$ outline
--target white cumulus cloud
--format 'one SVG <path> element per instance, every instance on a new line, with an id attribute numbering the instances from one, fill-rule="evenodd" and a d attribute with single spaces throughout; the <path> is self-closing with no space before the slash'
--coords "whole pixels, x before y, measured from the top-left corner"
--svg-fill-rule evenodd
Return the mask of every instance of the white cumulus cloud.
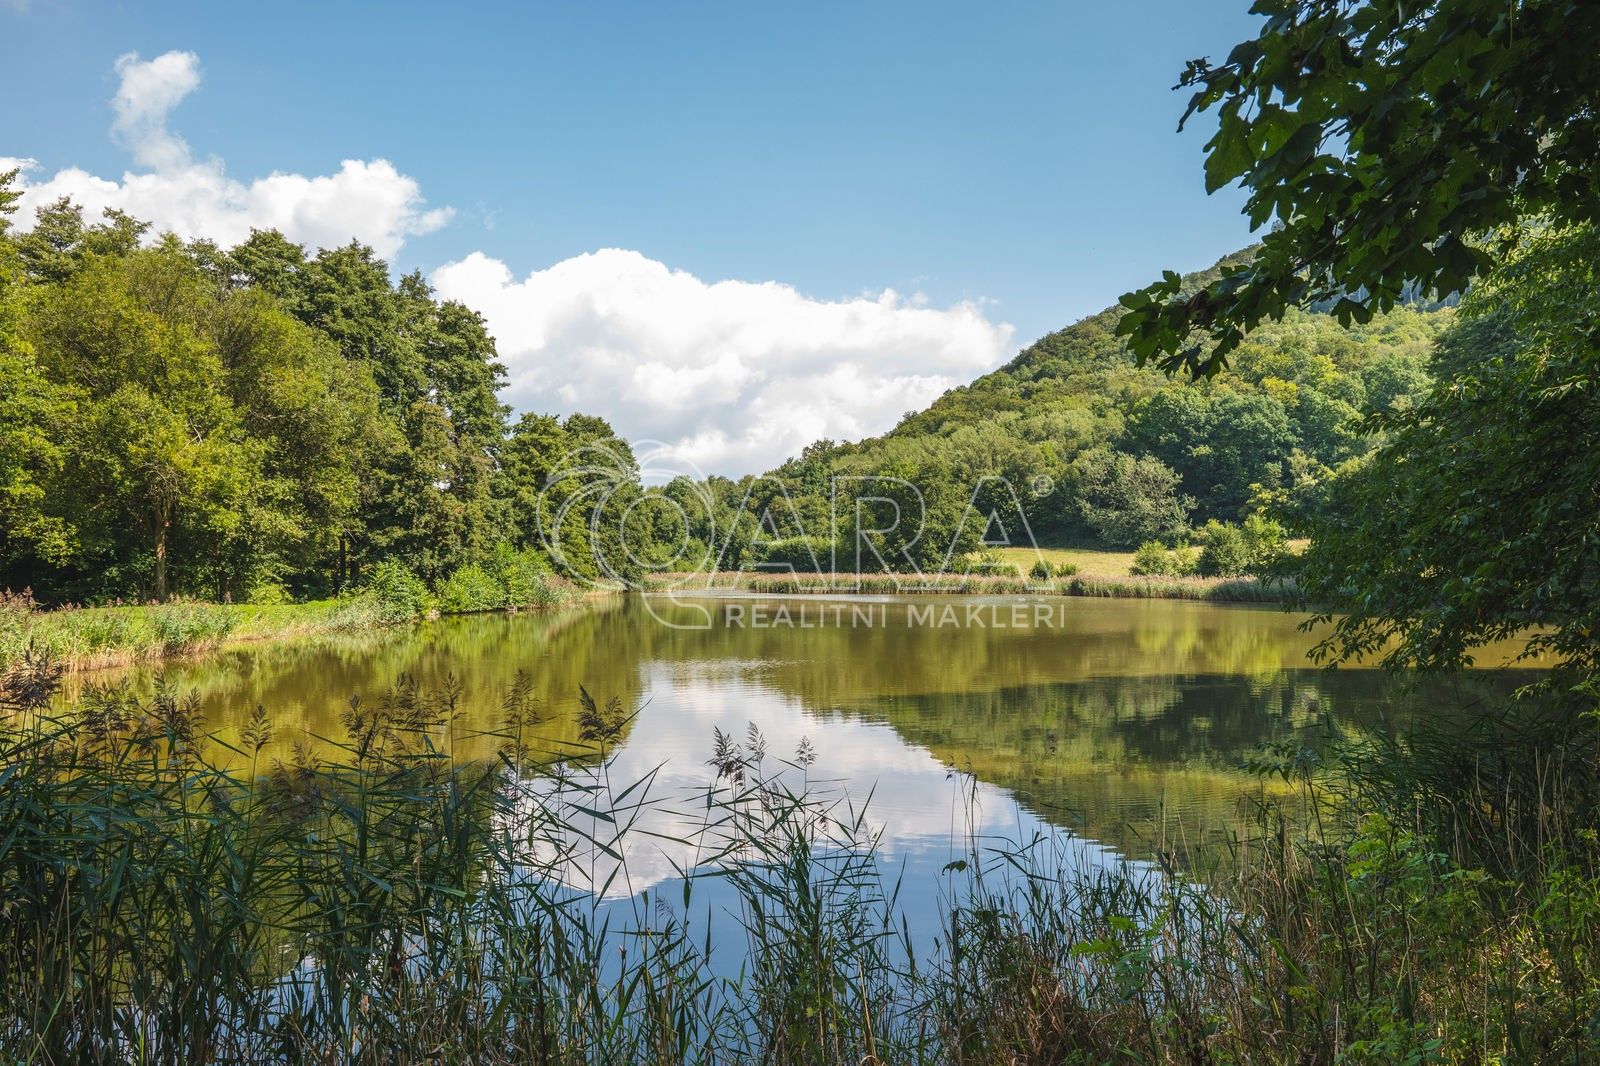
<path id="1" fill-rule="evenodd" d="M 408 237 L 437 230 L 451 218 L 450 208 L 427 208 L 418 183 L 385 160 L 345 160 L 335 174 L 314 176 L 278 172 L 246 183 L 228 176 L 220 159 L 195 160 L 187 143 L 167 125 L 171 111 L 201 84 L 201 68 L 194 52 L 171 51 L 147 61 L 130 52 L 115 62 L 120 84 L 113 98 L 112 137 L 129 152 L 137 168 L 115 178 L 100 177 L 75 166 L 62 169 L 46 179 L 34 180 L 37 163 L 28 159 L 0 159 L 0 169 L 23 168 L 17 226 L 27 229 L 39 207 L 68 195 L 94 220 L 107 208 L 117 208 L 151 224 L 156 232 L 171 231 L 185 238 L 209 238 L 229 246 L 246 238 L 251 228 L 277 228 L 293 240 L 317 247 L 338 245 L 355 238 L 371 245 L 381 255 L 392 256 Z"/>
<path id="2" fill-rule="evenodd" d="M 485 313 L 512 376 L 506 399 L 518 409 L 604 415 L 625 437 L 655 442 L 647 451 L 656 467 L 736 474 L 768 469 L 820 437 L 848 440 L 883 432 L 903 415 L 1003 360 L 1011 341 L 1011 326 L 990 321 L 977 303 L 932 307 L 919 295 L 888 290 L 849 299 L 816 299 L 780 282 L 706 281 L 633 251 L 606 249 L 567 259 L 517 280 L 504 262 L 477 252 L 436 269 L 431 279 L 441 294 Z M 131 155 L 134 168 L 113 179 L 71 166 L 43 178 L 34 160 L 0 158 L 0 172 L 21 166 L 18 228 L 31 227 L 38 207 L 68 195 L 92 218 L 113 207 L 184 238 L 207 238 L 231 247 L 255 228 L 273 228 L 311 247 L 333 247 L 357 238 L 391 257 L 408 237 L 436 230 L 451 218 L 450 208 L 428 209 L 418 183 L 385 160 L 347 160 L 332 174 L 275 173 L 244 182 L 229 176 L 220 158 L 199 159 L 169 123 L 173 112 L 202 82 L 201 60 L 192 52 L 170 51 L 147 61 L 130 52 L 117 60 L 111 136 Z"/>
<path id="3" fill-rule="evenodd" d="M 851 439 L 886 431 L 907 411 L 925 406 L 944 391 L 1001 362 L 1011 341 L 1011 326 L 990 322 L 978 305 L 964 301 L 940 310 L 890 291 L 850 299 L 821 301 L 779 282 L 706 281 L 630 250 L 606 249 L 574 257 L 517 280 L 504 262 L 478 252 L 436 269 L 430 280 L 442 296 L 460 301 L 484 313 L 511 373 L 507 400 L 520 410 L 580 410 L 605 416 L 626 435 L 665 442 L 667 455 L 706 471 L 738 474 L 770 468 L 818 438 Z"/>

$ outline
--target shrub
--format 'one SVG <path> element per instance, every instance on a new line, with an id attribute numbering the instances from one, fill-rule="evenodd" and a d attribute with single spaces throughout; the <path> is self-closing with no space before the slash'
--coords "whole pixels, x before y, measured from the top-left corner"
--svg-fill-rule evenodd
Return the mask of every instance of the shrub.
<path id="1" fill-rule="evenodd" d="M 1031 577 L 1037 580 L 1047 580 L 1054 576 L 1054 572 L 1049 563 L 1042 559 L 1034 563 L 1029 573 Z"/>
<path id="2" fill-rule="evenodd" d="M 1201 572 L 1213 576 L 1237 576 L 1263 573 L 1275 565 L 1286 553 L 1287 535 L 1282 525 L 1259 515 L 1253 515 L 1246 519 L 1242 527 L 1213 520 L 1208 522 L 1201 535 L 1205 546 L 1200 561 Z"/>
<path id="3" fill-rule="evenodd" d="M 1200 534 L 1203 545 L 1199 561 L 1200 572 L 1208 576 L 1241 576 L 1249 570 L 1251 561 L 1249 545 L 1243 532 L 1239 527 L 1212 519 L 1206 525 Z"/>
<path id="4" fill-rule="evenodd" d="M 1080 569 L 1078 565 L 1070 562 L 1063 562 L 1058 564 L 1054 568 L 1054 574 L 1058 577 L 1069 577 L 1077 575 Z"/>
<path id="5" fill-rule="evenodd" d="M 1250 556 L 1250 573 L 1261 574 L 1275 567 L 1287 554 L 1287 532 L 1281 524 L 1260 514 L 1253 514 L 1244 521 L 1242 529 Z"/>
<path id="6" fill-rule="evenodd" d="M 797 573 L 823 573 L 829 569 L 832 559 L 833 544 L 825 538 L 800 536 L 749 545 L 749 556 L 751 563 L 749 568 L 783 572 L 790 571 Z"/>
<path id="7" fill-rule="evenodd" d="M 287 590 L 281 583 L 264 579 L 251 587 L 246 597 L 246 603 L 257 606 L 276 606 L 290 603 L 292 599 Z"/>
<path id="8" fill-rule="evenodd" d="M 425 584 L 405 564 L 392 560 L 386 560 L 375 565 L 368 580 L 365 591 L 377 604 L 384 619 L 391 622 L 408 620 L 422 616 L 432 607 L 432 599 Z"/>
<path id="9" fill-rule="evenodd" d="M 1172 555 L 1161 542 L 1152 540 L 1142 543 L 1136 551 L 1130 570 L 1134 576 L 1174 576 L 1178 574 L 1177 564 Z"/>
<path id="10" fill-rule="evenodd" d="M 485 569 L 504 591 L 503 605 L 515 607 L 549 606 L 558 598 L 549 580 L 549 567 L 543 556 L 529 549 L 515 549 L 503 543 L 495 549 Z"/>
<path id="11" fill-rule="evenodd" d="M 439 607 L 442 612 L 456 614 L 496 610 L 507 606 L 507 590 L 487 570 L 476 564 L 468 564 L 459 568 L 440 585 L 438 592 Z"/>
<path id="12" fill-rule="evenodd" d="M 983 548 L 967 555 L 966 572 L 972 574 L 994 575 L 1009 577 L 1021 577 L 1021 568 L 1013 564 L 1008 564 L 997 550 L 990 548 Z"/>

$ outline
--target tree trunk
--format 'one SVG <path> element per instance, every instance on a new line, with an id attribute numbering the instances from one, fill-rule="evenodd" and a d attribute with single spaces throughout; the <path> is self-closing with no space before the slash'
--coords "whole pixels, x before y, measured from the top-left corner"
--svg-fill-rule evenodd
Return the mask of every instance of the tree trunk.
<path id="1" fill-rule="evenodd" d="M 158 509 L 155 517 L 154 546 L 154 598 L 159 602 L 165 602 L 168 597 L 167 558 L 167 535 L 170 524 L 167 508 Z"/>

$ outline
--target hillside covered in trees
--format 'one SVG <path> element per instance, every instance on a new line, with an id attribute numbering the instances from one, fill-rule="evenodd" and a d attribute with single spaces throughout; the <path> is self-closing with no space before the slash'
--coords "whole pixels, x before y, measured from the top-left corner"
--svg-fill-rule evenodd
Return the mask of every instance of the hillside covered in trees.
<path id="1" fill-rule="evenodd" d="M 834 478 L 895 478 L 915 487 L 926 502 L 927 527 L 914 543 L 916 503 L 898 498 L 904 518 L 896 533 L 866 535 L 886 562 L 935 568 L 953 546 L 969 552 L 1003 532 L 985 524 L 992 512 L 1012 543 L 1027 543 L 1016 516 L 1019 507 L 1038 543 L 1128 548 L 1150 540 L 1176 541 L 1208 521 L 1235 522 L 1263 507 L 1290 514 L 1319 508 L 1327 479 L 1375 449 L 1381 437 L 1361 431 L 1366 416 L 1400 408 L 1427 389 L 1433 344 L 1455 317 L 1451 307 L 1409 305 L 1347 330 L 1321 312 L 1298 312 L 1258 330 L 1232 356 L 1229 372 L 1193 383 L 1138 366 L 1115 331 L 1121 308 L 1108 309 L 1039 339 L 1001 368 L 945 395 L 925 410 L 907 415 L 889 434 L 855 443 L 817 442 L 761 480 L 717 485 L 719 502 L 760 519 L 745 552 L 723 553 L 736 564 L 765 559 L 799 564 L 829 551 L 829 486 Z M 862 529 L 892 525 L 892 506 L 865 503 Z M 1249 257 L 1248 249 L 1184 280 L 1191 289 L 1205 284 L 1228 264 Z M 855 515 L 839 512 L 843 544 L 853 543 Z M 883 482 L 871 484 L 871 494 L 892 498 L 899 489 Z"/>

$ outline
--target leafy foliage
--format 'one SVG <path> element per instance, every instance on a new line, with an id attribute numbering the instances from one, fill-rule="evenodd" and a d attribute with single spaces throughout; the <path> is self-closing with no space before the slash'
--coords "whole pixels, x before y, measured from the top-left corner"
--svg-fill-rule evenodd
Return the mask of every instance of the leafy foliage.
<path id="1" fill-rule="evenodd" d="M 1298 575 L 1308 597 L 1343 610 L 1323 651 L 1340 658 L 1376 652 L 1389 664 L 1437 668 L 1469 662 L 1473 648 L 1538 624 L 1529 649 L 1550 651 L 1582 679 L 1600 667 L 1600 458 L 1592 444 L 1600 435 L 1600 333 L 1600 237 L 1593 228 L 1537 230 L 1526 235 L 1503 268 L 1468 295 L 1461 321 L 1440 344 L 1437 360 L 1439 383 L 1415 402 L 1376 421 L 1389 438 L 1365 466 L 1347 472 L 1333 487 L 1334 506 L 1304 520 L 1303 531 L 1313 539 Z"/>
<path id="2" fill-rule="evenodd" d="M 1186 544 L 1178 544 L 1170 549 L 1158 539 L 1142 543 L 1136 551 L 1130 571 L 1134 576 L 1156 576 L 1179 577 L 1192 575 L 1198 571 L 1198 554 L 1194 548 Z"/>
<path id="3" fill-rule="evenodd" d="M 1077 508 L 1084 524 L 1108 547 L 1125 547 L 1147 540 L 1174 537 L 1187 527 L 1187 515 L 1194 503 L 1177 495 L 1179 475 L 1155 456 L 1136 457 L 1100 448 L 1084 454 L 1073 465 L 1077 494 Z"/>
<path id="4" fill-rule="evenodd" d="M 439 585 L 438 600 L 441 611 L 454 614 L 479 612 L 497 610 L 507 605 L 506 589 L 491 575 L 477 564 L 469 564 L 457 570 Z"/>
<path id="5" fill-rule="evenodd" d="M 422 615 L 432 608 L 433 600 L 426 584 L 399 560 L 385 560 L 372 568 L 365 591 L 371 596 L 386 615 L 396 620 L 408 620 Z"/>
<path id="6" fill-rule="evenodd" d="M 1438 4 L 1411 4 L 1396 0 L 1260 0 L 1252 10 L 1264 17 L 1259 35 L 1236 46 L 1220 65 L 1198 58 L 1184 70 L 1179 87 L 1195 89 L 1185 116 L 1215 111 L 1219 126 L 1206 147 L 1205 182 L 1211 192 L 1238 180 L 1248 192 L 1245 211 L 1254 227 L 1272 226 L 1254 255 L 1198 287 L 1173 274 L 1121 299 L 1125 312 L 1117 326 L 1142 363 L 1153 359 L 1164 369 L 1212 377 L 1254 329 L 1294 308 L 1328 307 L 1342 324 L 1362 323 L 1419 295 L 1459 293 L 1504 250 L 1482 239 L 1528 215 L 1546 215 L 1559 224 L 1600 220 L 1600 68 L 1592 61 L 1600 38 L 1600 8 L 1566 0 L 1459 0 Z"/>
<path id="7" fill-rule="evenodd" d="M 470 564 L 517 571 L 517 601 L 542 602 L 548 589 L 530 576 L 547 562 L 494 562 L 500 547 L 547 554 L 537 526 L 545 478 L 573 449 L 604 442 L 615 459 L 607 469 L 618 514 L 640 492 L 633 455 L 603 421 L 576 414 L 561 422 L 528 414 L 513 428 L 497 395 L 506 375 L 481 317 L 460 304 L 437 301 L 419 274 L 392 280 L 388 265 L 359 243 L 309 254 L 275 232 L 256 232 L 232 250 L 148 233 L 145 225 L 115 211 L 92 225 L 70 200 L 45 206 L 27 234 L 12 234 L 4 222 L 16 199 L 13 174 L 0 174 L 0 587 L 31 587 L 47 604 L 186 596 L 243 602 L 270 588 L 273 597 L 314 598 L 361 586 L 371 567 L 392 560 L 434 584 Z M 557 483 L 552 497 L 579 538 L 572 557 L 590 560 L 591 501 L 581 478 Z"/>

